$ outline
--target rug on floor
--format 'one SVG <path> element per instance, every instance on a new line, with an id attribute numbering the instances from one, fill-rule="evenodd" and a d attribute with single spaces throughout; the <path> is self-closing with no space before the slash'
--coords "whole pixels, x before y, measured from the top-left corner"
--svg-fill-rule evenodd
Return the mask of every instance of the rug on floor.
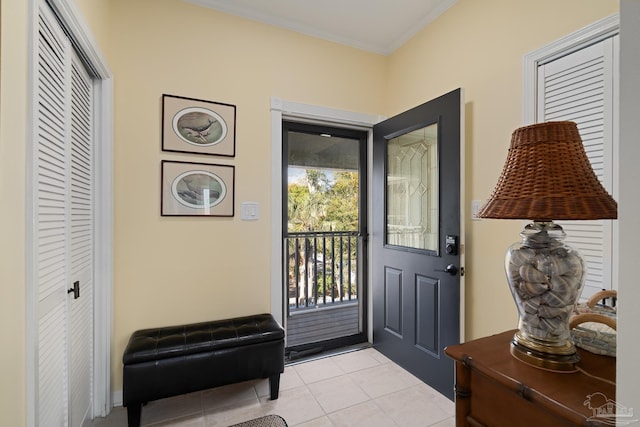
<path id="1" fill-rule="evenodd" d="M 271 414 L 273 415 L 268 415 L 236 424 L 229 427 L 286 427 L 288 426 L 285 420 L 281 416 Z"/>

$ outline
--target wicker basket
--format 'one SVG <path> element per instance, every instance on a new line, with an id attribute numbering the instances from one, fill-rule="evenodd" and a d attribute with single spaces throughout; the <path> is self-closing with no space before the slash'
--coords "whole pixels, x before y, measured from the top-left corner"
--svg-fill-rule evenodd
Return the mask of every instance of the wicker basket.
<path id="1" fill-rule="evenodd" d="M 596 354 L 616 357 L 616 340 L 617 318 L 616 308 L 597 304 L 600 300 L 611 297 L 617 299 L 617 292 L 612 290 L 595 293 L 586 303 L 578 304 L 570 321 L 571 336 L 576 346 Z"/>

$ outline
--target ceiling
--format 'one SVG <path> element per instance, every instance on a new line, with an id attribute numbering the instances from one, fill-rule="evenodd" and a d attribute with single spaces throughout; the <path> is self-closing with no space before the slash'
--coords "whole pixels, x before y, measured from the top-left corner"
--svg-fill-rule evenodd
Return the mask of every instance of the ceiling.
<path id="1" fill-rule="evenodd" d="M 389 55 L 454 4 L 458 0 L 184 0 L 184 1 L 256 21 L 261 22 L 379 54 Z"/>

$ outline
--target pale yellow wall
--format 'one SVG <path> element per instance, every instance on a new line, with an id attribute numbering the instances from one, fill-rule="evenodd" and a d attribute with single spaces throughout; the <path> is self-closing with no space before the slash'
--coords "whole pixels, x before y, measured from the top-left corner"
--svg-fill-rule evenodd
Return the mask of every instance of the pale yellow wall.
<path id="1" fill-rule="evenodd" d="M 0 352 L 0 425 L 22 426 L 26 421 L 26 365 L 25 312 L 26 308 L 25 289 L 25 171 L 27 104 L 27 38 L 28 8 L 25 0 L 3 0 L 0 4 L 0 155 L 0 251 L 0 286 L 2 293 L 0 300 L 0 341 L 2 348 Z"/>
<path id="2" fill-rule="evenodd" d="M 176 0 L 112 0 L 109 63 L 115 75 L 115 271 L 113 381 L 115 391 L 121 389 L 121 356 L 130 334 L 140 328 L 207 320 L 270 311 L 271 165 L 270 97 L 367 113 L 375 113 L 383 109 L 385 58 L 195 6 Z M 237 108 L 237 137 L 235 158 L 161 152 L 161 97 L 164 93 L 234 104 Z M 236 169 L 236 216 L 232 218 L 185 218 L 160 216 L 160 163 L 162 159 L 234 165 Z M 239 210 L 242 201 L 253 201 L 259 203 L 260 219 L 255 222 L 240 221 Z"/>
<path id="3" fill-rule="evenodd" d="M 74 0 L 78 10 L 85 22 L 87 23 L 88 29 L 103 54 L 108 52 L 110 45 L 110 34 L 111 34 L 109 14 L 110 8 L 109 6 L 110 0 Z"/>
<path id="4" fill-rule="evenodd" d="M 512 131 L 522 125 L 522 62 L 525 55 L 602 18 L 618 12 L 618 0 L 535 0 L 459 0 L 454 6 L 390 57 L 385 114 L 392 115 L 459 87 L 465 90 L 466 136 L 466 208 L 469 213 L 471 200 L 487 198 L 495 185 L 504 162 Z M 466 223 L 466 336 L 471 339 L 517 327 L 517 313 L 503 273 L 503 258 L 506 247 L 518 239 L 523 223 L 519 221 L 495 220 L 470 221 L 467 214 Z"/>

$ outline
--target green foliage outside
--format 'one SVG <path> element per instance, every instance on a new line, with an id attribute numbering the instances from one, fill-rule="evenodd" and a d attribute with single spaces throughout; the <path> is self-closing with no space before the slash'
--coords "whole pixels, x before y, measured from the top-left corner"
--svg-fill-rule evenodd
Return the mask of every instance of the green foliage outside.
<path id="1" fill-rule="evenodd" d="M 320 232 L 358 232 L 359 177 L 357 172 L 342 171 L 333 173 L 333 178 L 324 170 L 307 169 L 302 180 L 288 184 L 288 229 L 289 233 Z M 289 274 L 290 292 L 295 292 L 297 284 L 305 283 L 305 275 L 309 283 L 315 283 L 314 289 L 309 295 L 312 301 L 318 302 L 325 297 L 342 297 L 355 296 L 356 286 L 347 275 L 348 271 L 356 272 L 357 267 L 356 242 L 352 240 L 351 246 L 347 246 L 346 239 L 354 239 L 345 236 L 322 239 L 306 238 L 289 241 L 289 245 L 299 244 L 298 252 L 302 258 L 297 268 L 293 264 L 289 264 Z M 289 254 L 295 253 L 294 245 L 289 247 Z M 302 295 L 305 289 L 297 289 Z M 337 275 L 341 271 L 340 275 L 334 277 L 334 271 Z M 339 246 L 342 238 L 342 247 Z"/>
<path id="2" fill-rule="evenodd" d="M 334 173 L 334 179 L 330 180 L 325 171 L 308 169 L 305 172 L 305 178 L 300 182 L 290 183 L 288 187 L 288 232 L 326 231 L 358 231 L 358 195 L 359 185 L 357 172 L 342 171 Z"/>

